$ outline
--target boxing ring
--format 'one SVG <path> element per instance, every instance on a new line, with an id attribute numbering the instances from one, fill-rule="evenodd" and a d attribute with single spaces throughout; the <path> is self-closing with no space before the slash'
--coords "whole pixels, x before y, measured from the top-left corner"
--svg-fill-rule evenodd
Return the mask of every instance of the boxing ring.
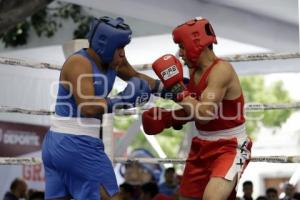
<path id="1" fill-rule="evenodd" d="M 115 156 L 113 148 L 107 148 L 113 142 L 110 136 L 113 129 L 113 115 L 121 116 L 128 115 L 140 115 L 146 108 L 136 108 L 138 109 L 118 110 L 112 114 L 105 114 L 103 121 L 103 128 L 104 136 L 103 141 L 106 147 L 106 152 L 114 163 L 126 162 L 160 163 L 164 163 L 183 164 L 188 161 L 183 158 L 132 158 Z M 270 53 L 248 54 L 228 56 L 222 58 L 230 62 L 235 62 L 271 60 L 279 60 L 300 58 L 300 53 L 297 52 L 293 53 Z M 13 66 L 19 66 L 28 68 L 39 69 L 60 70 L 61 66 L 49 63 L 39 62 L 35 62 L 28 60 L 16 58 L 0 57 L 0 64 L 3 64 Z M 245 105 L 245 111 L 269 110 L 292 109 L 300 109 L 300 102 L 295 102 L 291 103 L 249 103 Z M 291 156 L 280 155 L 276 156 L 259 156 L 251 158 L 251 162 L 289 163 L 300 163 L 300 155 Z M 0 113 L 19 113 L 29 115 L 52 116 L 55 112 L 51 110 L 34 110 L 18 107 L 11 107 L 3 105 L 0 105 Z M 41 164 L 42 160 L 38 157 L 0 157 L 0 165 L 28 165 Z M 139 71 L 151 69 L 151 64 L 147 64 L 143 65 L 137 65 L 133 67 Z"/>

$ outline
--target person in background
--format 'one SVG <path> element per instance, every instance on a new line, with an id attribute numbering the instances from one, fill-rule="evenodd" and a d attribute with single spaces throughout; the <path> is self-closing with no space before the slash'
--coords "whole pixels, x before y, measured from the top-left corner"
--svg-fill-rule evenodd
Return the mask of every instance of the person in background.
<path id="1" fill-rule="evenodd" d="M 253 183 L 250 181 L 245 181 L 243 184 L 243 198 L 240 199 L 243 200 L 253 200 L 252 196 L 253 190 Z"/>
<path id="2" fill-rule="evenodd" d="M 23 179 L 19 178 L 15 178 L 17 179 L 14 179 L 10 186 L 10 191 L 7 192 L 4 197 L 3 200 L 18 200 L 22 198 L 25 198 L 27 193 L 27 186 L 26 182 Z"/>
<path id="3" fill-rule="evenodd" d="M 295 192 L 295 187 L 291 184 L 287 182 L 286 183 L 285 182 L 283 186 L 284 190 L 284 194 L 285 193 L 283 198 L 279 199 L 282 200 L 293 200 L 294 198 L 293 199 Z"/>
<path id="4" fill-rule="evenodd" d="M 266 190 L 266 194 L 267 200 L 279 200 L 278 193 L 278 191 L 274 188 L 269 188 Z"/>
<path id="5" fill-rule="evenodd" d="M 161 183 L 159 186 L 159 192 L 168 196 L 173 196 L 176 192 L 178 188 L 178 185 L 175 179 L 175 174 L 176 176 L 175 169 L 176 168 L 171 167 L 166 169 L 164 174 L 165 182 Z"/>

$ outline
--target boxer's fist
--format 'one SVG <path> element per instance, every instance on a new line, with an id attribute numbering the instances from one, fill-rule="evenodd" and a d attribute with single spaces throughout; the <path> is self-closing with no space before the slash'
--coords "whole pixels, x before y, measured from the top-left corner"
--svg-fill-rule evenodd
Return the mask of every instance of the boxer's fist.
<path id="1" fill-rule="evenodd" d="M 164 129 L 172 127 L 177 130 L 180 130 L 185 123 L 192 120 L 192 118 L 188 116 L 184 110 L 184 109 L 175 110 L 169 111 L 162 108 L 157 107 L 153 107 L 142 114 L 142 122 L 145 133 L 149 135 L 155 135 L 161 133 Z"/>
<path id="2" fill-rule="evenodd" d="M 149 101 L 151 94 L 151 90 L 149 85 L 147 81 L 136 77 L 132 77 L 126 82 L 128 83 L 124 90 L 118 94 L 122 99 L 123 102 L 130 103 L 134 106 L 139 106 L 143 105 Z"/>
<path id="3" fill-rule="evenodd" d="M 150 98 L 151 94 L 151 90 L 149 85 L 148 82 L 142 79 L 136 77 L 132 77 L 126 82 L 128 83 L 124 90 L 117 95 L 117 96 L 110 98 L 106 98 L 107 106 L 107 112 L 110 113 L 114 111 L 114 109 L 127 108 L 135 107 L 136 106 L 140 106 L 146 103 L 147 103 Z"/>
<path id="4" fill-rule="evenodd" d="M 184 84 L 183 71 L 183 67 L 179 60 L 173 55 L 169 54 L 167 54 L 157 59 L 152 65 L 152 67 L 154 71 L 163 83 L 165 88 L 165 93 L 170 93 L 166 96 L 172 97 L 171 98 L 176 101 L 181 101 L 183 96 L 187 96 L 187 91 L 185 86 Z M 181 93 L 184 92 L 184 94 Z"/>
<path id="5" fill-rule="evenodd" d="M 183 85 L 183 69 L 182 65 L 178 59 L 174 56 L 170 54 L 167 54 L 159 58 L 152 64 L 152 68 L 163 83 L 166 89 L 171 89 L 175 84 L 179 83 Z"/>

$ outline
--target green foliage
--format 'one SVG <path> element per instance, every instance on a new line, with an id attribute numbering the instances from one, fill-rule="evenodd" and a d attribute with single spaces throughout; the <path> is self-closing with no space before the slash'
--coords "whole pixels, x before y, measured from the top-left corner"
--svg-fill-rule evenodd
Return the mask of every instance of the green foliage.
<path id="1" fill-rule="evenodd" d="M 35 30 L 36 34 L 40 37 L 52 37 L 63 25 L 64 20 L 72 19 L 77 26 L 73 33 L 73 38 L 84 38 L 89 30 L 89 25 L 92 19 L 92 16 L 83 16 L 81 7 L 77 5 L 58 2 L 56 8 L 49 7 L 49 6 L 41 10 L 30 17 L 23 22 L 16 25 L 16 27 L 8 31 L 7 33 L 0 35 L 0 37 L 5 44 L 6 47 L 11 46 L 15 47 L 19 45 L 23 45 L 27 43 L 27 40 L 29 36 L 28 32 L 31 26 Z"/>
<path id="2" fill-rule="evenodd" d="M 284 89 L 282 81 L 277 81 L 273 83 L 268 87 L 265 85 L 264 80 L 262 76 L 250 76 L 248 77 L 244 77 L 240 78 L 242 87 L 244 91 L 245 98 L 247 103 L 287 103 L 292 101 L 287 90 Z M 292 112 L 291 110 L 269 110 L 267 111 L 250 111 L 246 113 L 247 121 L 247 132 L 251 135 L 256 131 L 258 131 L 261 125 L 276 128 L 281 127 L 282 124 L 287 121 Z"/>
<path id="3" fill-rule="evenodd" d="M 187 130 L 187 128 L 185 125 L 182 130 L 175 130 L 172 128 L 166 129 L 160 134 L 156 136 L 155 136 L 157 140 L 161 146 L 163 150 L 168 156 L 169 157 L 178 157 L 177 152 L 179 151 L 180 145 L 183 139 L 184 135 Z"/>
<path id="4" fill-rule="evenodd" d="M 130 145 L 132 149 L 143 148 L 147 150 L 153 155 L 157 157 L 158 157 L 158 155 L 154 150 L 147 140 L 142 132 L 139 132 L 133 142 L 132 145 Z"/>
<path id="5" fill-rule="evenodd" d="M 129 126 L 131 124 L 135 121 L 135 118 L 132 116 L 116 116 L 115 114 L 114 119 L 114 128 L 116 128 L 120 130 L 126 130 Z"/>
<path id="6" fill-rule="evenodd" d="M 6 33 L 5 34 L 1 34 L 0 37 L 4 42 L 6 47 L 10 46 L 15 47 L 19 45 L 23 45 L 27 43 L 28 34 L 30 27 L 30 23 L 26 21 L 22 23 L 18 23 L 14 28 L 10 30 Z"/>
<path id="7" fill-rule="evenodd" d="M 54 35 L 54 34 L 57 30 L 58 26 L 56 21 L 52 19 L 51 18 L 48 13 L 46 9 L 42 9 L 44 10 L 41 10 L 35 14 L 31 16 L 30 21 L 32 26 L 39 37 L 44 36 L 50 37 Z"/>
<path id="8" fill-rule="evenodd" d="M 75 29 L 73 34 L 74 38 L 74 39 L 79 38 L 85 38 L 89 30 L 90 26 L 89 26 L 91 22 L 92 18 L 90 17 L 86 17 L 82 16 L 80 20 L 79 20 L 77 24 L 78 24 L 76 31 Z"/>

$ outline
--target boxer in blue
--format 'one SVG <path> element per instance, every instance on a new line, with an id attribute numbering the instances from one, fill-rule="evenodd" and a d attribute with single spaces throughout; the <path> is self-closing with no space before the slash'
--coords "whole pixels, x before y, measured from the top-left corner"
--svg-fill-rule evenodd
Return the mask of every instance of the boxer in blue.
<path id="1" fill-rule="evenodd" d="M 101 129 L 100 124 L 103 114 L 113 112 L 115 108 L 125 108 L 139 105 L 148 101 L 151 93 L 157 93 L 162 87 L 162 83 L 136 71 L 133 68 L 128 62 L 125 55 L 124 47 L 130 42 L 132 31 L 122 18 L 115 18 L 103 17 L 93 21 L 88 36 L 90 47 L 75 53 L 66 60 L 62 68 L 60 76 L 60 81 L 55 110 L 55 117 L 52 118 L 51 127 L 44 140 L 42 152 L 42 156 L 45 170 L 46 190 L 45 199 L 65 199 L 88 200 L 111 199 L 118 199 L 118 187 L 111 162 L 104 151 L 104 146 L 99 133 Z M 128 83 L 124 90 L 114 97 L 107 97 L 113 86 L 116 76 L 124 80 Z"/>

